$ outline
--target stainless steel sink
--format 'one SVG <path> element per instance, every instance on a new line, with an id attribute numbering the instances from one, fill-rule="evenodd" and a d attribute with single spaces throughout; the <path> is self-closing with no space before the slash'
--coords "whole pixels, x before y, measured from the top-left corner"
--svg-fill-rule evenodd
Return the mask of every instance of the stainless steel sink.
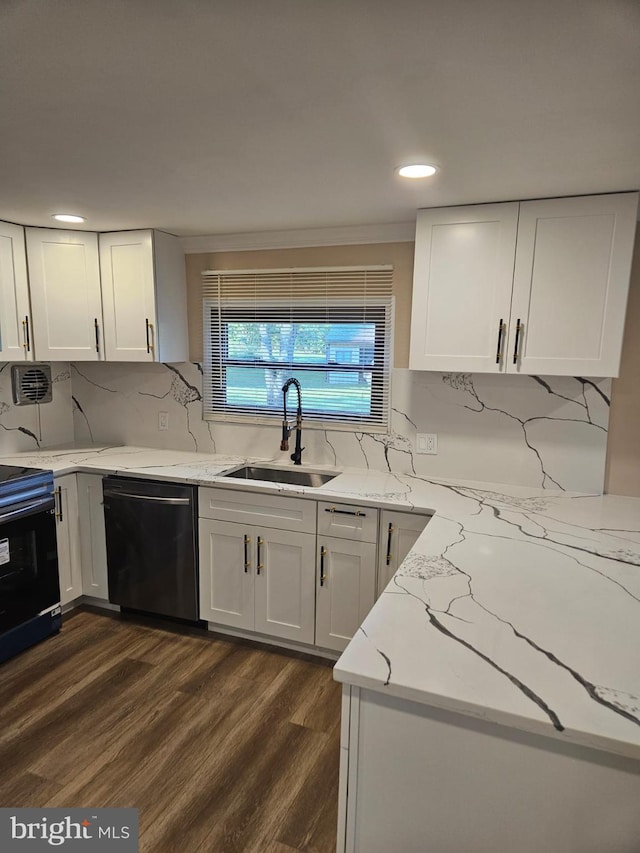
<path id="1" fill-rule="evenodd" d="M 275 468 L 255 466 L 246 466 L 229 472 L 223 476 L 234 478 L 269 482 L 310 487 L 320 487 L 335 478 L 338 474 L 321 473 L 289 468 Z"/>

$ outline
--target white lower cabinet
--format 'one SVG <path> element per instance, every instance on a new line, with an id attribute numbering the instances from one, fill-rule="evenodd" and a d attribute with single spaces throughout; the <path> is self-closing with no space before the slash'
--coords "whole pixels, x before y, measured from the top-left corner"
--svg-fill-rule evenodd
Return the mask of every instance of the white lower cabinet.
<path id="1" fill-rule="evenodd" d="M 250 560 L 251 537 L 243 525 L 200 518 L 199 523 L 199 571 L 200 593 L 200 619 L 240 629 L 251 630 L 254 623 L 254 580 Z"/>
<path id="2" fill-rule="evenodd" d="M 80 531 L 76 474 L 67 474 L 55 478 L 55 501 L 56 533 L 61 604 L 64 605 L 80 597 L 83 593 L 82 586 Z"/>
<path id="3" fill-rule="evenodd" d="M 376 563 L 378 524 L 378 509 L 364 506 L 318 502 L 318 516 L 316 610 L 316 645 L 338 651 L 344 650 L 375 602 L 376 582 Z"/>
<path id="4" fill-rule="evenodd" d="M 526 732 L 479 718 L 403 699 L 378 690 L 362 689 L 344 684 L 343 688 L 337 853 L 542 853 L 630 853 L 639 849 L 640 827 L 640 761 L 566 740 L 559 745 L 558 737 Z M 465 817 L 461 820 L 460 805 L 465 807 Z"/>
<path id="5" fill-rule="evenodd" d="M 108 601 L 106 546 L 101 475 L 80 473 L 55 476 L 55 509 L 59 580 L 62 606 L 85 595 Z"/>
<path id="6" fill-rule="evenodd" d="M 374 604 L 376 576 L 376 543 L 354 541 L 336 537 L 326 537 L 318 536 L 318 559 L 316 614 L 316 645 L 339 651 L 344 650 Z"/>
<path id="7" fill-rule="evenodd" d="M 429 515 L 382 510 L 380 518 L 380 533 L 379 538 L 378 561 L 377 596 L 381 594 L 401 564 L 405 559 L 431 517 Z"/>
<path id="8" fill-rule="evenodd" d="M 259 528 L 254 528 L 256 547 L 255 582 L 255 630 L 267 634 L 310 644 L 314 642 L 315 584 L 314 560 L 315 538 L 313 534 L 299 533 Z"/>
<path id="9" fill-rule="evenodd" d="M 339 652 L 343 651 L 375 603 L 376 598 L 415 543 L 431 515 L 389 511 L 378 512 L 377 508 L 229 489 L 202 487 L 199 491 L 199 546 L 200 618 L 214 625 L 281 638 Z"/>
<path id="10" fill-rule="evenodd" d="M 103 504 L 102 475 L 77 473 L 78 507 L 79 515 L 82 586 L 82 593 L 97 599 L 108 600 L 108 582 L 105 525 Z"/>
<path id="11" fill-rule="evenodd" d="M 314 643 L 314 555 L 315 535 L 307 533 L 293 532 L 236 523 L 201 518 L 199 523 L 200 555 L 200 617 L 210 622 L 309 644 Z"/>

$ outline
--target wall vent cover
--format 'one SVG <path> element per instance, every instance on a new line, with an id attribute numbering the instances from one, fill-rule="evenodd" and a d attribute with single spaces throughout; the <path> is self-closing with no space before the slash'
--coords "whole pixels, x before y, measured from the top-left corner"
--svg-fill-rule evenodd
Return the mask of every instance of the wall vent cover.
<path id="1" fill-rule="evenodd" d="M 13 365 L 12 370 L 12 386 L 14 403 L 18 406 L 52 402 L 52 390 L 51 369 L 49 365 Z"/>

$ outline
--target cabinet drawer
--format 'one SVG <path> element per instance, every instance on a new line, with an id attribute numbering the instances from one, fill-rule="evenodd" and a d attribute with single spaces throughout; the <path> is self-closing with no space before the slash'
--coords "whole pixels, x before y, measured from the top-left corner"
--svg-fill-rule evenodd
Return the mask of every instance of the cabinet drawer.
<path id="1" fill-rule="evenodd" d="M 271 528 L 310 533 L 315 533 L 316 526 L 314 501 L 269 494 L 263 494 L 225 489 L 201 487 L 199 491 L 199 516 L 216 520 L 258 525 Z"/>
<path id="2" fill-rule="evenodd" d="M 377 539 L 378 510 L 374 508 L 355 505 L 342 504 L 330 502 L 318 502 L 318 535 L 327 535 L 342 538 L 375 543 Z"/>

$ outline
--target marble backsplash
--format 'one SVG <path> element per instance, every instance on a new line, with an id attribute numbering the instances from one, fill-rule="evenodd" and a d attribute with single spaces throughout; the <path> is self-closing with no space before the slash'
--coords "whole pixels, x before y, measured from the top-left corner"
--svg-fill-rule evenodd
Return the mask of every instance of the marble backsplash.
<path id="1" fill-rule="evenodd" d="M 392 414 L 390 434 L 304 428 L 304 463 L 362 467 L 428 477 L 462 478 L 595 493 L 603 490 L 611 379 L 446 374 L 395 369 L 392 378 Z M 202 374 L 199 364 L 149 364 L 79 363 L 71 365 L 74 434 L 76 443 L 123 443 L 163 448 L 279 458 L 280 427 L 278 421 L 271 426 L 202 421 Z M 420 455 L 415 452 L 416 432 L 438 433 L 438 455 Z M 169 430 L 158 431 L 158 412 L 169 413 Z M 3 413 L 0 421 L 5 424 L 10 413 Z"/>
<path id="2" fill-rule="evenodd" d="M 21 406 L 16 406 L 13 401 L 11 382 L 11 364 L 3 362 L 0 366 L 0 451 L 4 454 L 33 450 L 37 448 L 72 443 L 74 439 L 74 429 L 72 411 L 72 387 L 69 363 L 58 363 L 52 364 L 53 399 L 50 403 Z"/>

